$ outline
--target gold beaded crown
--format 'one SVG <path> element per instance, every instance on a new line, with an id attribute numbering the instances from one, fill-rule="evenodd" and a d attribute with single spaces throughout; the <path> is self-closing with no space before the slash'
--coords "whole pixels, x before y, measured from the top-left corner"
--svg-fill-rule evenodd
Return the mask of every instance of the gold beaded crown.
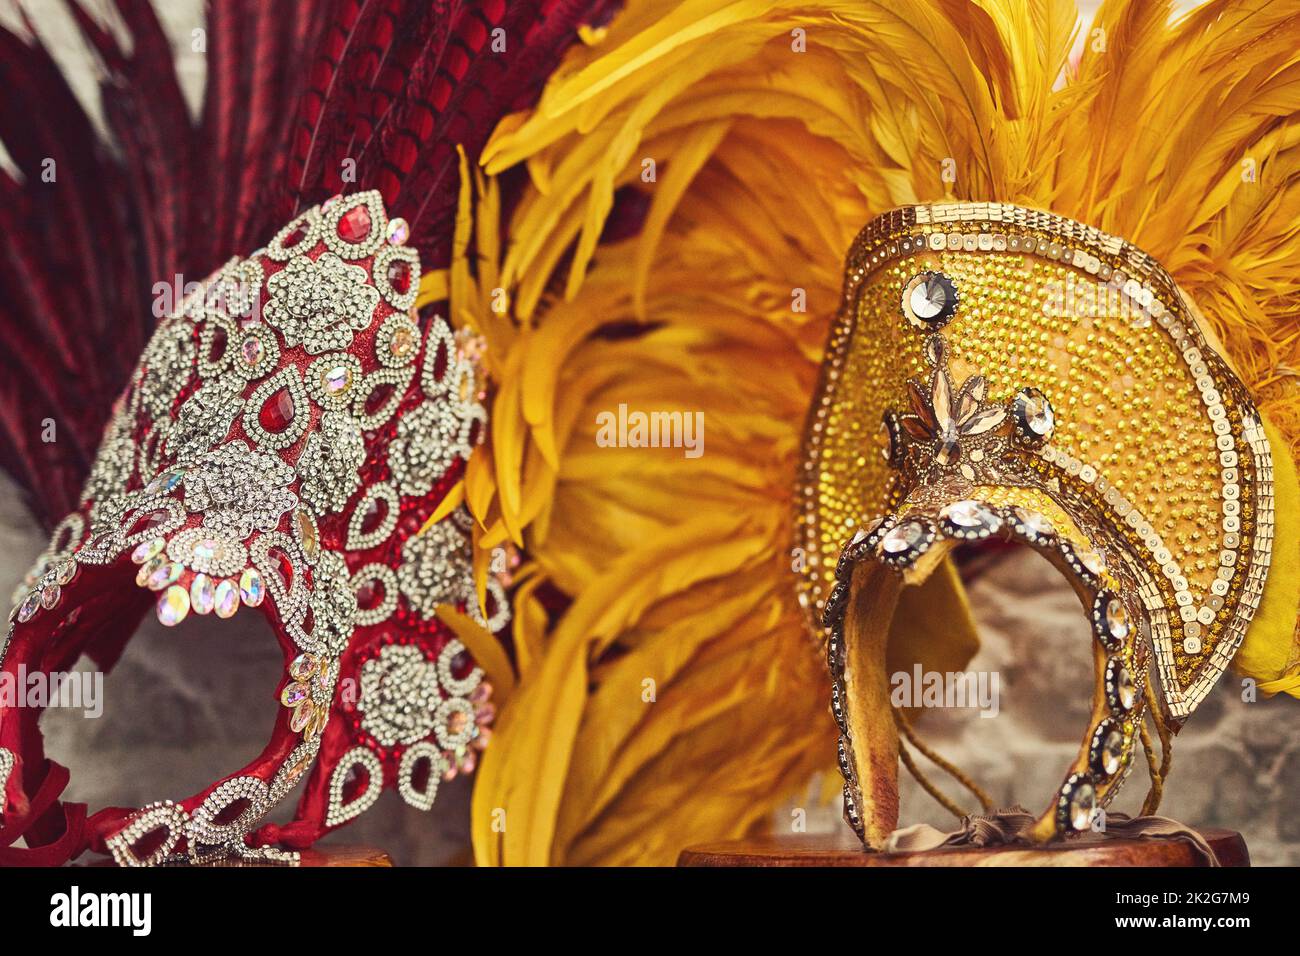
<path id="1" fill-rule="evenodd" d="M 1194 306 L 1156 261 L 1120 238 L 1050 213 L 995 202 L 910 206 L 879 216 L 860 233 L 848 255 L 841 313 L 833 325 L 806 436 L 796 527 L 810 569 L 799 584 L 805 604 L 831 625 L 830 654 L 849 820 L 868 843 L 888 830 L 897 811 L 862 784 L 892 755 L 854 737 L 876 732 L 855 705 L 876 695 L 865 657 L 854 670 L 854 641 L 885 640 L 897 598 L 879 593 L 923 581 L 960 543 L 994 536 L 1022 542 L 1043 552 L 1067 575 L 1093 619 L 1097 675 L 1093 725 L 1058 799 L 1034 831 L 1040 839 L 1086 825 L 1092 810 L 1112 797 L 1130 764 L 1145 693 L 1175 729 L 1195 709 L 1230 663 L 1261 601 L 1274 535 L 1273 466 L 1265 427 L 1244 386 L 1209 338 Z"/>

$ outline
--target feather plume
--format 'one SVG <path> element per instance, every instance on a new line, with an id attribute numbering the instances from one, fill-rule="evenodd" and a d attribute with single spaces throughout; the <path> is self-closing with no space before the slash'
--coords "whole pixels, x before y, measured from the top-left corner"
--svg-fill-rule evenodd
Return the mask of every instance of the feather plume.
<path id="1" fill-rule="evenodd" d="M 838 304 L 842 258 L 858 228 L 876 213 L 901 204 L 947 198 L 1006 201 L 1052 209 L 1128 238 L 1158 257 L 1193 296 L 1292 452 L 1300 451 L 1300 338 L 1293 314 L 1300 297 L 1300 86 L 1300 5 L 1210 2 L 1178 21 L 1167 3 L 1111 0 L 1082 28 L 1070 0 L 826 0 L 750 3 L 740 0 L 633 1 L 556 72 L 533 110 L 504 121 L 481 155 L 486 173 L 512 178 L 525 165 L 529 183 L 496 228 L 509 239 L 496 267 L 512 297 L 510 322 L 483 325 L 500 376 L 489 444 L 467 470 L 467 499 L 490 540 L 523 539 L 534 565 L 517 596 L 518 682 L 475 789 L 474 830 L 480 863 L 668 863 L 691 840 L 729 838 L 763 827 L 777 804 L 834 762 L 821 661 L 793 595 L 790 512 L 799 438 L 829 318 Z M 707 439 L 704 456 L 688 460 L 679 449 L 602 448 L 596 441 L 596 415 L 619 407 L 703 412 Z M 937 640 L 920 626 L 907 638 L 920 658 L 959 666 L 974 648 L 958 583 L 946 574 L 925 606 L 954 622 L 953 639 Z M 1295 595 L 1285 593 L 1273 626 L 1251 630 L 1252 649 L 1274 640 L 1278 653 L 1242 656 L 1295 670 Z M 610 234 L 620 196 L 643 196 L 637 234 Z M 572 599 L 552 626 L 536 599 L 549 586 Z M 465 270 L 451 300 L 486 301 Z M 1083 54 L 1066 64 L 1078 28 L 1083 30 Z M 794 289 L 806 296 L 807 312 L 791 308 Z M 494 811 L 504 808 L 510 823 L 496 833 Z M 496 236 L 479 216 L 474 237 Z"/>
<path id="2" fill-rule="evenodd" d="M 74 507 L 111 408 L 153 329 L 154 284 L 202 279 L 229 258 L 262 245 L 298 209 L 339 191 L 380 187 L 392 214 L 407 218 L 426 267 L 447 266 L 457 205 L 458 147 L 474 157 L 504 112 L 524 107 L 582 24 L 599 23 L 613 4 L 608 0 L 529 0 L 490 4 L 417 0 L 241 0 L 208 5 L 205 29 L 207 79 L 198 118 L 190 116 L 177 78 L 169 40 L 148 0 L 114 0 L 112 12 L 123 30 L 110 32 L 76 0 L 68 7 L 97 64 L 107 139 L 96 131 L 29 23 L 18 33 L 0 29 L 0 134 L 18 175 L 0 171 L 0 326 L 6 345 L 0 388 L 0 464 L 22 484 L 39 519 L 50 526 Z M 56 422 L 58 441 L 41 440 L 47 420 Z M 491 45 L 498 27 L 510 55 L 502 56 Z M 354 161 L 356 178 L 345 178 L 345 159 Z M 42 178 L 52 160 L 55 180 Z"/>

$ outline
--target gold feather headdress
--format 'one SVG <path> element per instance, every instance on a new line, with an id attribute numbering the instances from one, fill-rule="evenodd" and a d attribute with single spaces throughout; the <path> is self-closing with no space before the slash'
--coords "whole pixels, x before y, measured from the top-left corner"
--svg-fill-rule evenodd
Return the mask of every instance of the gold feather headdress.
<path id="1" fill-rule="evenodd" d="M 1107 2 L 1084 32 L 1076 62 L 1077 12 L 1070 1 L 734 2 L 692 0 L 671 5 L 632 1 L 552 78 L 533 112 L 505 120 L 485 152 L 476 209 L 467 191 L 451 273 L 426 277 L 425 300 L 449 297 L 455 324 L 475 326 L 489 341 L 488 364 L 497 381 L 490 443 L 470 462 L 460 494 L 480 521 L 476 540 L 483 552 L 513 540 L 529 557 L 517 579 L 514 671 L 495 682 L 512 689 L 476 785 L 473 833 L 482 863 L 670 863 L 684 844 L 752 833 L 780 801 L 835 762 L 824 659 L 795 593 L 803 565 L 792 519 L 802 431 L 851 239 L 877 212 L 912 203 L 968 199 L 1047 209 L 1125 238 L 1154 256 L 1193 299 L 1276 434 L 1278 532 L 1269 593 L 1234 663 L 1266 693 L 1300 693 L 1295 614 L 1300 581 L 1294 465 L 1300 442 L 1300 5 L 1211 2 L 1176 20 L 1168 3 Z M 935 670 L 960 669 L 977 645 L 956 574 L 946 566 L 906 599 L 890 639 L 890 654 Z M 708 453 L 597 447 L 596 415 L 619 407 L 704 411 Z M 505 223 L 491 175 L 525 163 L 531 184 Z M 605 234 L 616 201 L 632 194 L 647 203 L 640 232 L 623 240 Z M 572 600 L 553 622 L 540 596 L 559 591 Z"/>

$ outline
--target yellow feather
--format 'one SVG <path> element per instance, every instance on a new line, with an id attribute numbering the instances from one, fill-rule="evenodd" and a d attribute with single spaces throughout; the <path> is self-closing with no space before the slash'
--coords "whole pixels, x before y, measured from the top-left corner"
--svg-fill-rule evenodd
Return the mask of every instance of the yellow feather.
<path id="1" fill-rule="evenodd" d="M 1047 207 L 1131 239 L 1159 258 L 1197 302 L 1277 430 L 1275 454 L 1300 451 L 1300 128 L 1300 6 L 1212 1 L 1173 21 L 1168 1 L 1112 0 L 1082 26 L 1069 0 L 682 0 L 670 3 L 629 0 L 593 46 L 572 50 L 531 111 L 504 120 L 481 157 L 489 175 L 526 163 L 530 180 L 505 223 L 492 179 L 463 187 L 451 271 L 426 277 L 421 296 L 451 295 L 454 316 L 483 330 L 497 383 L 489 439 L 467 466 L 463 496 L 480 525 L 480 552 L 510 539 L 527 544 L 529 562 L 516 578 L 514 638 L 519 679 L 475 784 L 473 823 L 477 857 L 483 863 L 672 863 L 684 843 L 747 834 L 765 825 L 779 801 L 834 765 L 834 725 L 825 718 L 825 668 L 793 595 L 791 483 L 829 316 L 838 308 L 843 255 L 858 227 L 885 207 L 949 196 Z M 943 670 L 960 669 L 977 645 L 959 582 L 950 568 L 908 596 L 916 604 L 891 636 L 890 660 L 924 660 Z M 705 453 L 597 446 L 597 415 L 619 408 L 702 411 Z M 1294 597 L 1284 587 L 1249 635 L 1239 663 L 1270 680 L 1296 660 Z M 631 187 L 649 197 L 649 212 L 636 239 L 601 241 L 617 190 Z M 537 596 L 546 587 L 572 599 L 553 628 Z M 486 313 L 495 284 L 512 292 L 509 315 Z M 1064 64 L 1077 30 L 1083 31 L 1079 62 Z M 642 700 L 646 679 L 654 680 L 655 703 Z"/>

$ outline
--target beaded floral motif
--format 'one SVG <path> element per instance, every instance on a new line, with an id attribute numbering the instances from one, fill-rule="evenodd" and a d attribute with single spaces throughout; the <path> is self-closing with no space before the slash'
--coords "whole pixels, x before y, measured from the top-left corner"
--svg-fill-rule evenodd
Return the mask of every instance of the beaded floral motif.
<path id="1" fill-rule="evenodd" d="M 279 328 L 288 346 L 302 344 L 307 351 L 316 354 L 335 349 L 346 349 L 351 343 L 355 333 L 366 328 L 379 301 L 379 291 L 368 283 L 365 268 L 346 264 L 335 254 L 326 251 L 315 260 L 300 255 L 290 259 L 285 268 L 271 277 L 267 284 L 270 298 L 264 309 L 266 321 Z"/>
<path id="2" fill-rule="evenodd" d="M 399 587 L 412 608 L 427 618 L 434 617 L 439 604 L 456 604 L 468 601 L 476 603 L 469 544 L 464 534 L 450 521 L 443 521 L 406 541 L 402 547 L 402 563 L 398 570 Z"/>
<path id="3" fill-rule="evenodd" d="M 298 469 L 302 479 L 299 493 L 303 501 L 322 514 L 339 512 L 360 484 L 358 470 L 365 458 L 365 448 L 360 432 L 352 418 L 345 413 L 327 412 L 321 418 L 319 430 L 309 435 Z"/>
<path id="4" fill-rule="evenodd" d="M 174 421 L 166 428 L 165 447 L 168 455 L 178 461 L 187 461 L 224 440 L 244 404 L 237 389 L 222 379 L 196 390 L 181 406 Z"/>
<path id="5" fill-rule="evenodd" d="M 366 662 L 360 670 L 360 696 L 357 709 L 362 715 L 362 727 L 384 746 L 413 743 L 433 733 L 436 707 L 441 701 L 436 664 L 427 658 L 419 648 L 411 645 L 388 645 L 377 657 Z"/>
<path id="6" fill-rule="evenodd" d="M 185 477 L 185 505 L 191 512 L 202 513 L 204 526 L 215 529 L 235 531 L 242 537 L 249 537 L 254 530 L 271 531 L 277 526 L 282 516 L 297 505 L 297 497 L 287 487 L 295 478 L 294 469 L 276 456 L 253 451 L 246 443 L 236 440 L 200 456 Z"/>

